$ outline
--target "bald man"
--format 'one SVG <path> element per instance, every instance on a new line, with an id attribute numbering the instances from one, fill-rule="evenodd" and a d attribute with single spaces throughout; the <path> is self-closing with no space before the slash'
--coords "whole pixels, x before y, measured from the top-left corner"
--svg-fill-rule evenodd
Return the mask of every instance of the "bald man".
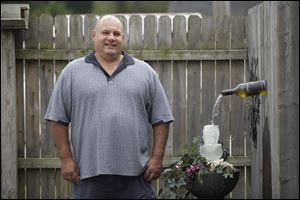
<path id="1" fill-rule="evenodd" d="M 64 179 L 73 183 L 73 198 L 105 198 L 109 199 L 116 198 L 155 198 L 155 192 L 150 182 L 160 177 L 164 152 L 168 136 L 169 124 L 174 120 L 163 88 L 155 71 L 146 63 L 130 56 L 123 50 L 124 38 L 124 29 L 119 19 L 111 15 L 106 15 L 98 20 L 92 34 L 95 50 L 89 55 L 70 62 L 64 69 L 57 80 L 44 119 L 50 122 L 50 131 L 56 145 L 61 162 L 61 173 Z M 69 141 L 68 125 L 71 125 L 71 137 Z M 151 147 L 150 134 L 153 134 L 152 151 L 150 152 Z"/>

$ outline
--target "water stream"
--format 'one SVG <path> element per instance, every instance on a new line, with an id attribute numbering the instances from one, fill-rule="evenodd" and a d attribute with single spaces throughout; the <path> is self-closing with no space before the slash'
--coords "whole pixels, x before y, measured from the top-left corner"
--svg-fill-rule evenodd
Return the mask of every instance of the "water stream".
<path id="1" fill-rule="evenodd" d="M 214 118 L 218 115 L 220 106 L 222 99 L 223 95 L 221 94 L 220 94 L 217 99 L 214 105 L 212 113 L 212 117 L 211 122 L 213 126 L 214 123 Z"/>

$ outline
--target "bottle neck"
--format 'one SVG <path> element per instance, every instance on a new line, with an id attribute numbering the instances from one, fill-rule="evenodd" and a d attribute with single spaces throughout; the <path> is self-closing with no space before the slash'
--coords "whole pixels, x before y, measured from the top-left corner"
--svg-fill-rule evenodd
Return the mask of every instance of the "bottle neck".
<path id="1" fill-rule="evenodd" d="M 230 95 L 234 93 L 234 89 L 229 89 L 227 90 L 222 90 L 221 93 L 223 96 Z"/>

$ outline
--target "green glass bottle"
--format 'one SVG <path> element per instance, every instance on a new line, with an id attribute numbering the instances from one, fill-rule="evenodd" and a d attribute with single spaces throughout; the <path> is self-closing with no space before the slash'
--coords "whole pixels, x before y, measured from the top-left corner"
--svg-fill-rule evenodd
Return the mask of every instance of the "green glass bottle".
<path id="1" fill-rule="evenodd" d="M 267 92 L 267 81 L 265 80 L 262 80 L 258 81 L 242 83 L 238 84 L 235 88 L 226 90 L 222 90 L 221 93 L 223 96 L 230 95 L 234 94 L 241 97 L 245 97 L 255 95 L 266 94 Z"/>

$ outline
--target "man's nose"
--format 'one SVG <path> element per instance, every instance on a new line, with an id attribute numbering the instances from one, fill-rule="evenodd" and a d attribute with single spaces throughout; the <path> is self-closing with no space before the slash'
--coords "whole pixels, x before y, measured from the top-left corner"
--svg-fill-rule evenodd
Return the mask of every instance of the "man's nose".
<path id="1" fill-rule="evenodd" d="M 108 35 L 108 39 L 113 40 L 115 40 L 115 37 L 113 33 L 111 33 Z"/>

